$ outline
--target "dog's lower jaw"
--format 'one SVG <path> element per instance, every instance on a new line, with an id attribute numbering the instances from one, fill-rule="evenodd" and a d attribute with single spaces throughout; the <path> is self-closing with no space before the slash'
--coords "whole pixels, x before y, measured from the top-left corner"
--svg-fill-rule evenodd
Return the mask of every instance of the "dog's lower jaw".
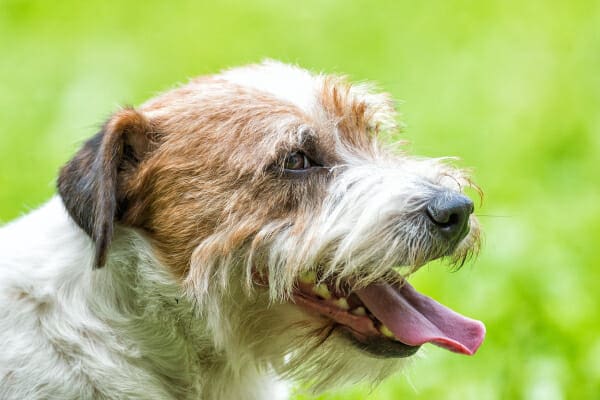
<path id="1" fill-rule="evenodd" d="M 383 358 L 406 358 L 415 355 L 419 350 L 421 346 L 412 346 L 396 341 L 392 341 L 382 338 L 365 338 L 361 340 L 357 338 L 354 332 L 347 331 L 346 337 L 358 348 L 372 356 Z"/>

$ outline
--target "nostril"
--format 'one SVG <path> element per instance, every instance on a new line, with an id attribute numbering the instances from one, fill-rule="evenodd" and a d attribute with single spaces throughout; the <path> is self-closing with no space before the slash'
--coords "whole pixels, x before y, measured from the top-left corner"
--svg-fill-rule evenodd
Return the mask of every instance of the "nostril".
<path id="1" fill-rule="evenodd" d="M 428 206 L 427 210 L 427 214 L 430 219 L 437 225 L 444 227 L 450 226 L 459 223 L 461 219 L 460 213 L 452 212 L 448 212 L 445 210 L 436 209 Z"/>
<path id="2" fill-rule="evenodd" d="M 449 226 L 454 225 L 460 222 L 461 217 L 457 213 L 453 213 L 448 217 L 448 221 L 444 223 L 440 223 L 445 226 Z"/>
<path id="3" fill-rule="evenodd" d="M 445 193 L 431 200 L 426 207 L 426 213 L 430 220 L 439 228 L 442 233 L 452 239 L 466 230 L 469 216 L 474 210 L 473 202 L 467 197 L 463 195 L 455 193 Z"/>

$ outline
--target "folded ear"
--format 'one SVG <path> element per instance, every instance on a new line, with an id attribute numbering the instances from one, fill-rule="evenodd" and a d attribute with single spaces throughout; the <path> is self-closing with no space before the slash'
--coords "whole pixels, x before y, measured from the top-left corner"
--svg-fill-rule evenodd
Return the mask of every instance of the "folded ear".
<path id="1" fill-rule="evenodd" d="M 124 210 L 119 210 L 121 197 L 118 191 L 120 175 L 136 167 L 139 163 L 153 148 L 153 131 L 149 123 L 143 115 L 134 109 L 128 108 L 119 111 L 110 118 L 101 131 L 88 141 L 69 163 L 62 168 L 58 181 L 58 191 L 71 217 L 95 242 L 94 269 L 105 265 L 107 253 L 112 239 L 115 218 Z"/>

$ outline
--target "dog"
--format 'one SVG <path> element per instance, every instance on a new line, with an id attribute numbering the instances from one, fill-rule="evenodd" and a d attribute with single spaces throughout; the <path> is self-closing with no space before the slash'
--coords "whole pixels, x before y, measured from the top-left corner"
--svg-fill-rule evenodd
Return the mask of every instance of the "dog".
<path id="1" fill-rule="evenodd" d="M 291 382 L 317 392 L 361 381 L 377 383 L 397 370 L 427 342 L 461 354 L 474 354 L 484 339 L 484 324 L 460 315 L 416 291 L 405 279 L 430 260 L 444 258 L 459 266 L 478 251 L 481 236 L 472 200 L 464 194 L 464 188 L 476 187 L 467 174 L 447 160 L 412 157 L 391 142 L 400 129 L 393 100 L 368 84 L 352 84 L 344 77 L 312 73 L 274 60 L 198 78 L 158 96 L 136 108 L 126 107 L 117 111 L 62 169 L 57 182 L 58 194 L 43 206 L 0 229 L 0 399 L 286 399 Z"/>

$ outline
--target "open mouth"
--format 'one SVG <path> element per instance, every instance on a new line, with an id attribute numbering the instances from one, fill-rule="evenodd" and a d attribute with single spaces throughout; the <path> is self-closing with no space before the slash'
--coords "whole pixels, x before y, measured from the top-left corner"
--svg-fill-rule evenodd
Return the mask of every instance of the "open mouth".
<path id="1" fill-rule="evenodd" d="M 355 291 L 351 290 L 348 284 L 335 285 L 331 282 L 318 280 L 316 272 L 307 272 L 302 275 L 298 282 L 298 287 L 294 294 L 294 302 L 309 312 L 331 320 L 335 328 L 340 328 L 362 349 L 375 355 L 387 357 L 406 357 L 416 353 L 420 346 L 426 343 L 430 343 L 460 354 L 471 355 L 475 353 L 483 341 L 485 334 L 485 328 L 482 322 L 465 317 L 444 306 L 432 299 L 419 293 L 405 279 L 398 279 L 398 283 L 376 282 Z"/>

